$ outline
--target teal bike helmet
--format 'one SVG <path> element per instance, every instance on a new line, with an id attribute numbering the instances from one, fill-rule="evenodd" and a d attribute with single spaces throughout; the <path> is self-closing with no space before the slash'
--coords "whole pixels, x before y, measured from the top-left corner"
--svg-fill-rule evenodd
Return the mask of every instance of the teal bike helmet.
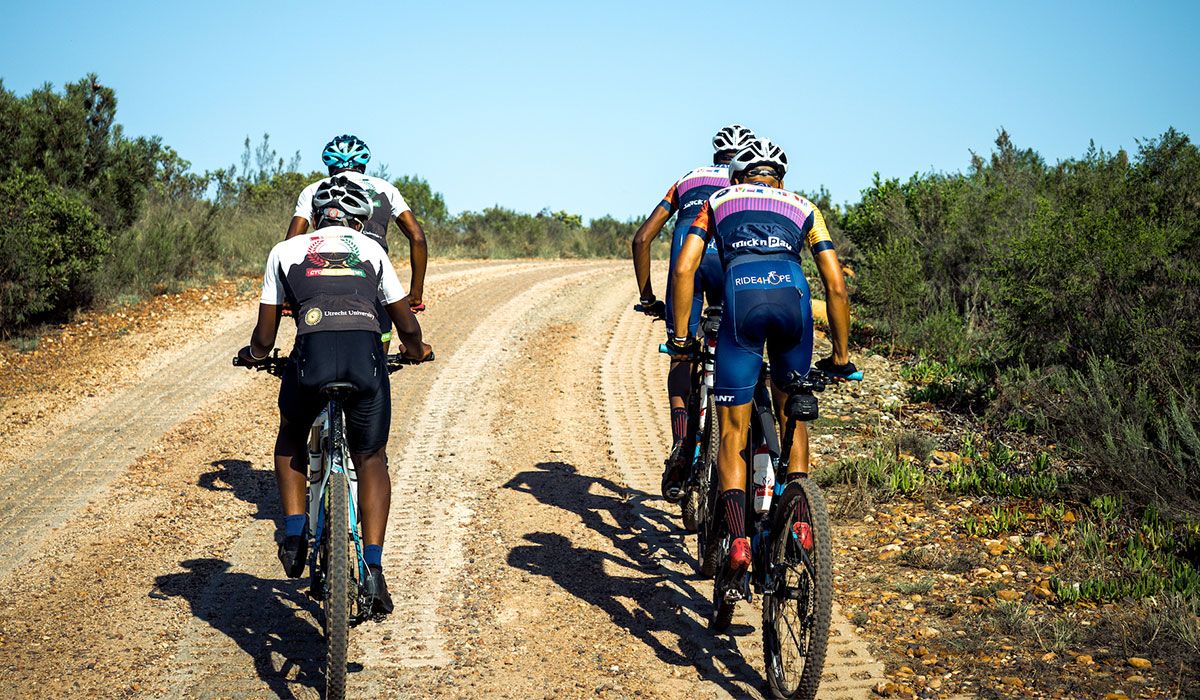
<path id="1" fill-rule="evenodd" d="M 353 135 L 340 135 L 331 140 L 325 147 L 322 154 L 322 159 L 325 165 L 332 169 L 355 168 L 365 168 L 370 159 L 370 151 L 365 143 Z"/>

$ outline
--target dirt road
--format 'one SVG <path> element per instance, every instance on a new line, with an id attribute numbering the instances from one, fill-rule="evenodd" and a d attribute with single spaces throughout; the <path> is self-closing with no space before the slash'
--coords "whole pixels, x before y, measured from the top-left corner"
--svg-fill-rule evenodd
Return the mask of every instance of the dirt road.
<path id="1" fill-rule="evenodd" d="M 548 262 L 434 263 L 422 323 L 440 359 L 393 376 L 393 427 L 389 450 L 395 492 L 384 561 L 398 612 L 383 623 L 363 625 L 353 634 L 351 689 L 359 697 L 646 697 L 657 698 L 756 697 L 763 685 L 758 606 L 742 605 L 731 635 L 715 637 L 705 629 L 711 587 L 692 576 L 691 540 L 680 537 L 677 510 L 655 497 L 667 440 L 662 361 L 654 351 L 663 330 L 630 310 L 635 295 L 626 262 Z M 243 295 L 206 315 L 203 333 L 166 318 L 152 333 L 188 338 L 166 350 L 127 358 L 121 373 L 88 397 L 46 399 L 63 418 L 8 426 L 0 475 L 0 693 L 13 697 L 199 697 L 318 697 L 322 642 L 301 583 L 281 578 L 274 542 L 278 505 L 269 461 L 275 420 L 276 380 L 231 368 L 227 361 L 249 334 L 254 302 Z M 821 698 L 864 698 L 883 673 L 840 616 Z"/>

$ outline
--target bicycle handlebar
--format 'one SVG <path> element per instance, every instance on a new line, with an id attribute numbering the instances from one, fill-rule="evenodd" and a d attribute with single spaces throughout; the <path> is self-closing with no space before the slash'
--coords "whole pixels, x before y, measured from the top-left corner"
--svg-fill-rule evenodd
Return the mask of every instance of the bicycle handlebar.
<path id="1" fill-rule="evenodd" d="M 858 370 L 848 375 L 839 375 L 813 367 L 801 381 L 815 385 L 819 383 L 820 389 L 813 386 L 807 388 L 819 391 L 823 390 L 827 384 L 843 381 L 862 381 L 864 377 L 863 370 Z M 690 360 L 699 357 L 699 351 L 692 353 L 682 353 L 674 352 L 667 343 L 661 343 L 658 349 L 659 353 L 668 355 L 673 358 Z"/>
<path id="2" fill-rule="evenodd" d="M 277 348 L 273 355 L 258 364 L 247 364 L 238 356 L 234 356 L 232 362 L 233 366 L 263 371 L 280 378 L 293 364 L 291 357 L 281 357 Z M 415 365 L 435 361 L 435 355 L 432 351 L 426 359 L 410 359 L 399 353 L 387 354 L 386 363 L 389 374 L 397 371 L 406 365 Z"/>
<path id="3" fill-rule="evenodd" d="M 667 343 L 661 343 L 658 348 L 659 353 L 669 355 L 672 359 L 689 360 L 694 360 L 699 358 L 700 354 L 699 350 L 689 353 L 682 353 L 673 351 Z"/>
<path id="4" fill-rule="evenodd" d="M 657 301 L 653 304 L 647 305 L 640 303 L 635 304 L 633 308 L 637 312 L 645 314 L 655 319 L 665 320 L 666 307 Z"/>

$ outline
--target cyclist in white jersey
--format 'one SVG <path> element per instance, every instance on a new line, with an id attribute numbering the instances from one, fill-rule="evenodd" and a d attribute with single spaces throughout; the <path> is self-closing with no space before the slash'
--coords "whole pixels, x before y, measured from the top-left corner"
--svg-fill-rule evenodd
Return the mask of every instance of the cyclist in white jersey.
<path id="1" fill-rule="evenodd" d="M 343 176 L 365 189 L 372 200 L 373 210 L 371 217 L 363 227 L 363 233 L 373 238 L 388 252 L 387 231 L 390 222 L 395 221 L 402 234 L 409 240 L 410 252 L 411 279 L 409 296 L 412 309 L 416 312 L 423 311 L 423 288 L 428 256 L 425 234 L 414 214 L 396 187 L 383 179 L 365 174 L 365 169 L 370 159 L 370 151 L 365 143 L 353 135 L 340 135 L 330 141 L 323 150 L 322 159 L 328 169 L 330 177 L 310 184 L 299 195 L 294 215 L 287 230 L 286 239 L 304 233 L 315 224 L 312 198 L 318 187 L 334 176 Z M 386 315 L 381 313 L 381 326 L 387 324 Z M 387 333 L 388 328 L 384 327 L 381 332 Z"/>
<path id="2" fill-rule="evenodd" d="M 381 246 L 360 232 L 372 209 L 367 192 L 346 177 L 334 177 L 316 191 L 317 230 L 276 244 L 267 262 L 257 324 L 249 344 L 238 355 L 249 366 L 265 361 L 275 343 L 282 305 L 287 300 L 295 311 L 297 329 L 291 367 L 282 378 L 279 397 L 280 425 L 275 447 L 275 470 L 284 518 L 279 557 L 287 576 L 301 576 L 307 557 L 305 502 L 308 430 L 325 404 L 319 388 L 332 381 L 351 382 L 357 389 L 344 400 L 346 439 L 358 476 L 364 558 L 371 574 L 364 583 L 376 614 L 388 614 L 394 609 L 383 577 L 382 552 L 391 496 L 386 447 L 392 413 L 386 358 L 378 338 L 376 304 L 382 302 L 410 359 L 425 359 L 431 353 L 394 270 Z"/>

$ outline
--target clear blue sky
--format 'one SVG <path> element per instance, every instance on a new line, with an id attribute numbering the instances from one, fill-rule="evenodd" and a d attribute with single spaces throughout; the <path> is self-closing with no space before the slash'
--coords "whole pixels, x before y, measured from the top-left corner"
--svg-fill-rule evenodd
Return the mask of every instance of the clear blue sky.
<path id="1" fill-rule="evenodd" d="M 364 138 L 393 175 L 415 173 L 427 178 L 453 211 L 502 204 L 519 210 L 564 209 L 585 215 L 645 216 L 677 176 L 710 160 L 710 136 L 720 125 L 738 121 L 785 146 L 793 165 L 786 184 L 796 190 L 828 186 L 836 201 L 855 201 L 876 170 L 888 177 L 965 168 L 971 150 L 987 152 L 999 126 L 1052 161 L 1081 154 L 1090 140 L 1113 151 L 1172 126 L 1200 138 L 1200 2 L 962 2 L 922 3 L 564 2 L 394 3 L 119 2 L 102 3 L 43 0 L 8 7 L 0 67 L 5 86 L 21 95 L 47 81 L 59 86 L 93 71 L 118 92 L 118 119 L 131 134 L 159 135 L 202 171 L 236 162 L 245 136 L 268 132 L 281 154 L 301 150 L 303 168 L 317 169 L 321 146 L 333 135 L 351 131 Z"/>

